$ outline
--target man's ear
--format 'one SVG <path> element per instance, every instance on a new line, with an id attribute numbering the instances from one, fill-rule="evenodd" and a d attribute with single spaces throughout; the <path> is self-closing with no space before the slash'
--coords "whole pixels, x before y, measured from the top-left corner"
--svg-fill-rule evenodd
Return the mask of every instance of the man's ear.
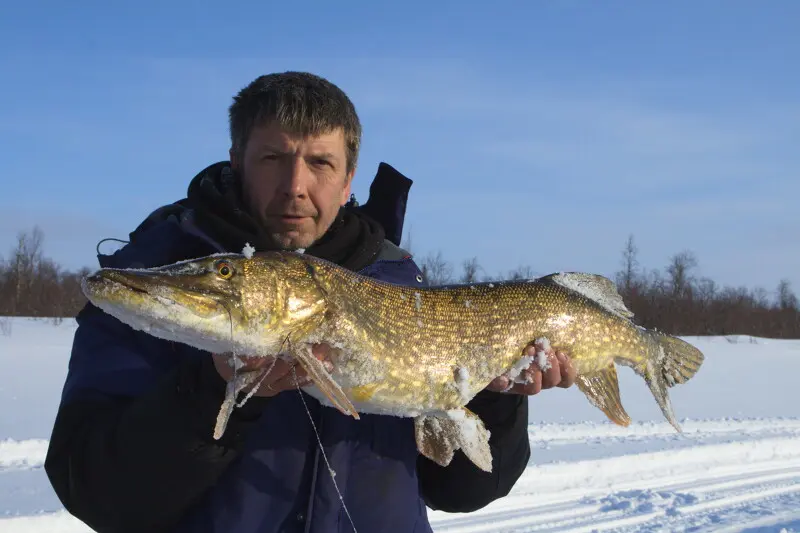
<path id="1" fill-rule="evenodd" d="M 343 207 L 350 199 L 353 177 L 354 179 L 355 169 L 354 169 L 346 174 L 346 178 L 345 185 L 342 192 L 342 198 L 340 204 Z"/>
<path id="2" fill-rule="evenodd" d="M 229 156 L 231 164 L 231 168 L 235 171 L 238 171 L 240 167 L 240 163 L 239 158 L 235 150 L 234 150 L 232 146 L 229 150 Z"/>

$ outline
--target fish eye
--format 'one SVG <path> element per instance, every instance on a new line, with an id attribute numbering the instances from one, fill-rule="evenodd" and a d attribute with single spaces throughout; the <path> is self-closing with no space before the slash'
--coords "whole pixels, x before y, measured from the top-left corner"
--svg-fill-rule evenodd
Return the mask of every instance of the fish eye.
<path id="1" fill-rule="evenodd" d="M 220 261 L 216 266 L 217 273 L 221 278 L 226 279 L 230 279 L 233 275 L 234 272 L 232 266 L 228 262 L 224 261 Z"/>

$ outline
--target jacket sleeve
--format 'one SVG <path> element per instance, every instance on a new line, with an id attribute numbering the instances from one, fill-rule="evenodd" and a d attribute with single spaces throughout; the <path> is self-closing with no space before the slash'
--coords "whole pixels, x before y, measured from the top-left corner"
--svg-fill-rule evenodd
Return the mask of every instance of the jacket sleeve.
<path id="1" fill-rule="evenodd" d="M 515 394 L 506 394 L 483 390 L 466 407 L 479 416 L 490 432 L 489 444 L 493 458 L 491 473 L 484 472 L 475 466 L 459 449 L 447 467 L 442 467 L 422 455 L 418 459 L 417 467 L 422 497 L 431 509 L 449 512 L 473 512 L 508 494 L 527 466 L 531 453 L 527 430 L 528 422 L 528 401 L 526 396 Z"/>
<path id="2" fill-rule="evenodd" d="M 216 442 L 211 435 L 225 391 L 225 384 L 214 368 L 210 357 L 182 357 L 169 371 L 150 370 L 151 383 L 138 394 L 123 390 L 141 378 L 135 363 L 145 360 L 143 350 L 156 340 L 141 341 L 139 334 L 89 305 L 80 315 L 74 341 L 68 383 L 78 382 L 66 388 L 55 420 L 44 468 L 57 495 L 68 511 L 100 533 L 163 531 L 175 524 L 191 505 L 197 501 L 237 456 L 246 433 L 259 417 L 265 399 L 254 397 L 242 408 L 234 411 L 224 437 Z M 120 392 L 111 392 L 114 379 Z M 117 361 L 117 368 L 109 366 L 110 359 Z"/>

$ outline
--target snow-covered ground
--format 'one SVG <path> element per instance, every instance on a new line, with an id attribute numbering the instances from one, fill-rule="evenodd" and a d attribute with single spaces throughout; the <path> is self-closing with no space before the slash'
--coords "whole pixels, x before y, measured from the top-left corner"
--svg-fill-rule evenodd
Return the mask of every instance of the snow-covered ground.
<path id="1" fill-rule="evenodd" d="M 459 515 L 431 512 L 435 531 L 448 533 L 526 531 L 588 532 L 593 531 L 800 531 L 800 341 L 780 341 L 742 337 L 687 338 L 706 353 L 706 362 L 695 379 L 670 391 L 684 434 L 677 434 L 664 422 L 644 383 L 627 368 L 619 369 L 623 403 L 635 422 L 627 429 L 609 424 L 602 413 L 591 407 L 577 389 L 546 391 L 531 400 L 530 436 L 533 454 L 529 466 L 510 496 L 472 514 Z M 17 319 L 0 325 L 0 530 L 4 533 L 81 532 L 90 530 L 64 512 L 51 490 L 42 467 L 49 433 L 67 366 L 74 321 L 67 321 L 57 326 L 44 321 Z"/>

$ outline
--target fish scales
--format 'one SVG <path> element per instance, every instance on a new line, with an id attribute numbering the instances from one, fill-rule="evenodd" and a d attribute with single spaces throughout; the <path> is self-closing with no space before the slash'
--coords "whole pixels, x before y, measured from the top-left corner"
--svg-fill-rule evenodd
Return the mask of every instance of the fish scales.
<path id="1" fill-rule="evenodd" d="M 611 281 L 601 276 L 582 273 L 558 273 L 536 279 L 429 287 L 408 287 L 374 279 L 307 255 L 291 252 L 270 252 L 248 257 L 236 254 L 220 254 L 151 269 L 102 269 L 84 280 L 83 291 L 92 302 L 135 328 L 210 351 L 229 351 L 258 356 L 284 355 L 296 359 L 314 380 L 302 389 L 323 403 L 354 417 L 367 412 L 413 417 L 419 452 L 445 466 L 459 449 L 481 469 L 492 471 L 489 435 L 479 418 L 466 408 L 467 403 L 495 378 L 508 372 L 512 377 L 532 361 L 523 355 L 525 348 L 537 338 L 545 338 L 555 348 L 568 354 L 577 371 L 576 387 L 614 422 L 625 426 L 631 422 L 621 403 L 615 364 L 628 365 L 645 380 L 667 420 L 679 431 L 666 389 L 692 378 L 704 360 L 701 352 L 683 340 L 637 326 Z M 315 343 L 331 344 L 333 369 L 328 372 L 310 350 Z M 234 396 L 259 377 L 253 374 L 229 391 Z M 225 418 L 221 416 L 214 434 L 218 439 L 224 429 Z"/>
<path id="2" fill-rule="evenodd" d="M 517 361 L 534 337 L 546 337 L 554 345 L 570 354 L 579 371 L 584 373 L 607 367 L 617 355 L 641 362 L 655 346 L 641 341 L 637 327 L 608 316 L 589 298 L 574 298 L 566 288 L 525 281 L 437 287 L 424 290 L 379 282 L 342 270 L 331 269 L 324 275 L 331 278 L 326 283 L 326 290 L 334 311 L 324 337 L 351 355 L 337 362 L 337 371 L 349 385 L 364 387 L 361 399 L 396 409 L 415 404 L 410 398 L 429 398 L 422 408 L 452 409 L 463 405 L 463 396 L 455 385 L 457 368 L 466 368 L 470 377 L 469 397 L 473 396 Z M 364 379 L 363 363 L 366 359 L 388 368 L 392 379 L 377 383 Z M 438 392 L 432 400 L 428 395 L 432 387 Z"/>

